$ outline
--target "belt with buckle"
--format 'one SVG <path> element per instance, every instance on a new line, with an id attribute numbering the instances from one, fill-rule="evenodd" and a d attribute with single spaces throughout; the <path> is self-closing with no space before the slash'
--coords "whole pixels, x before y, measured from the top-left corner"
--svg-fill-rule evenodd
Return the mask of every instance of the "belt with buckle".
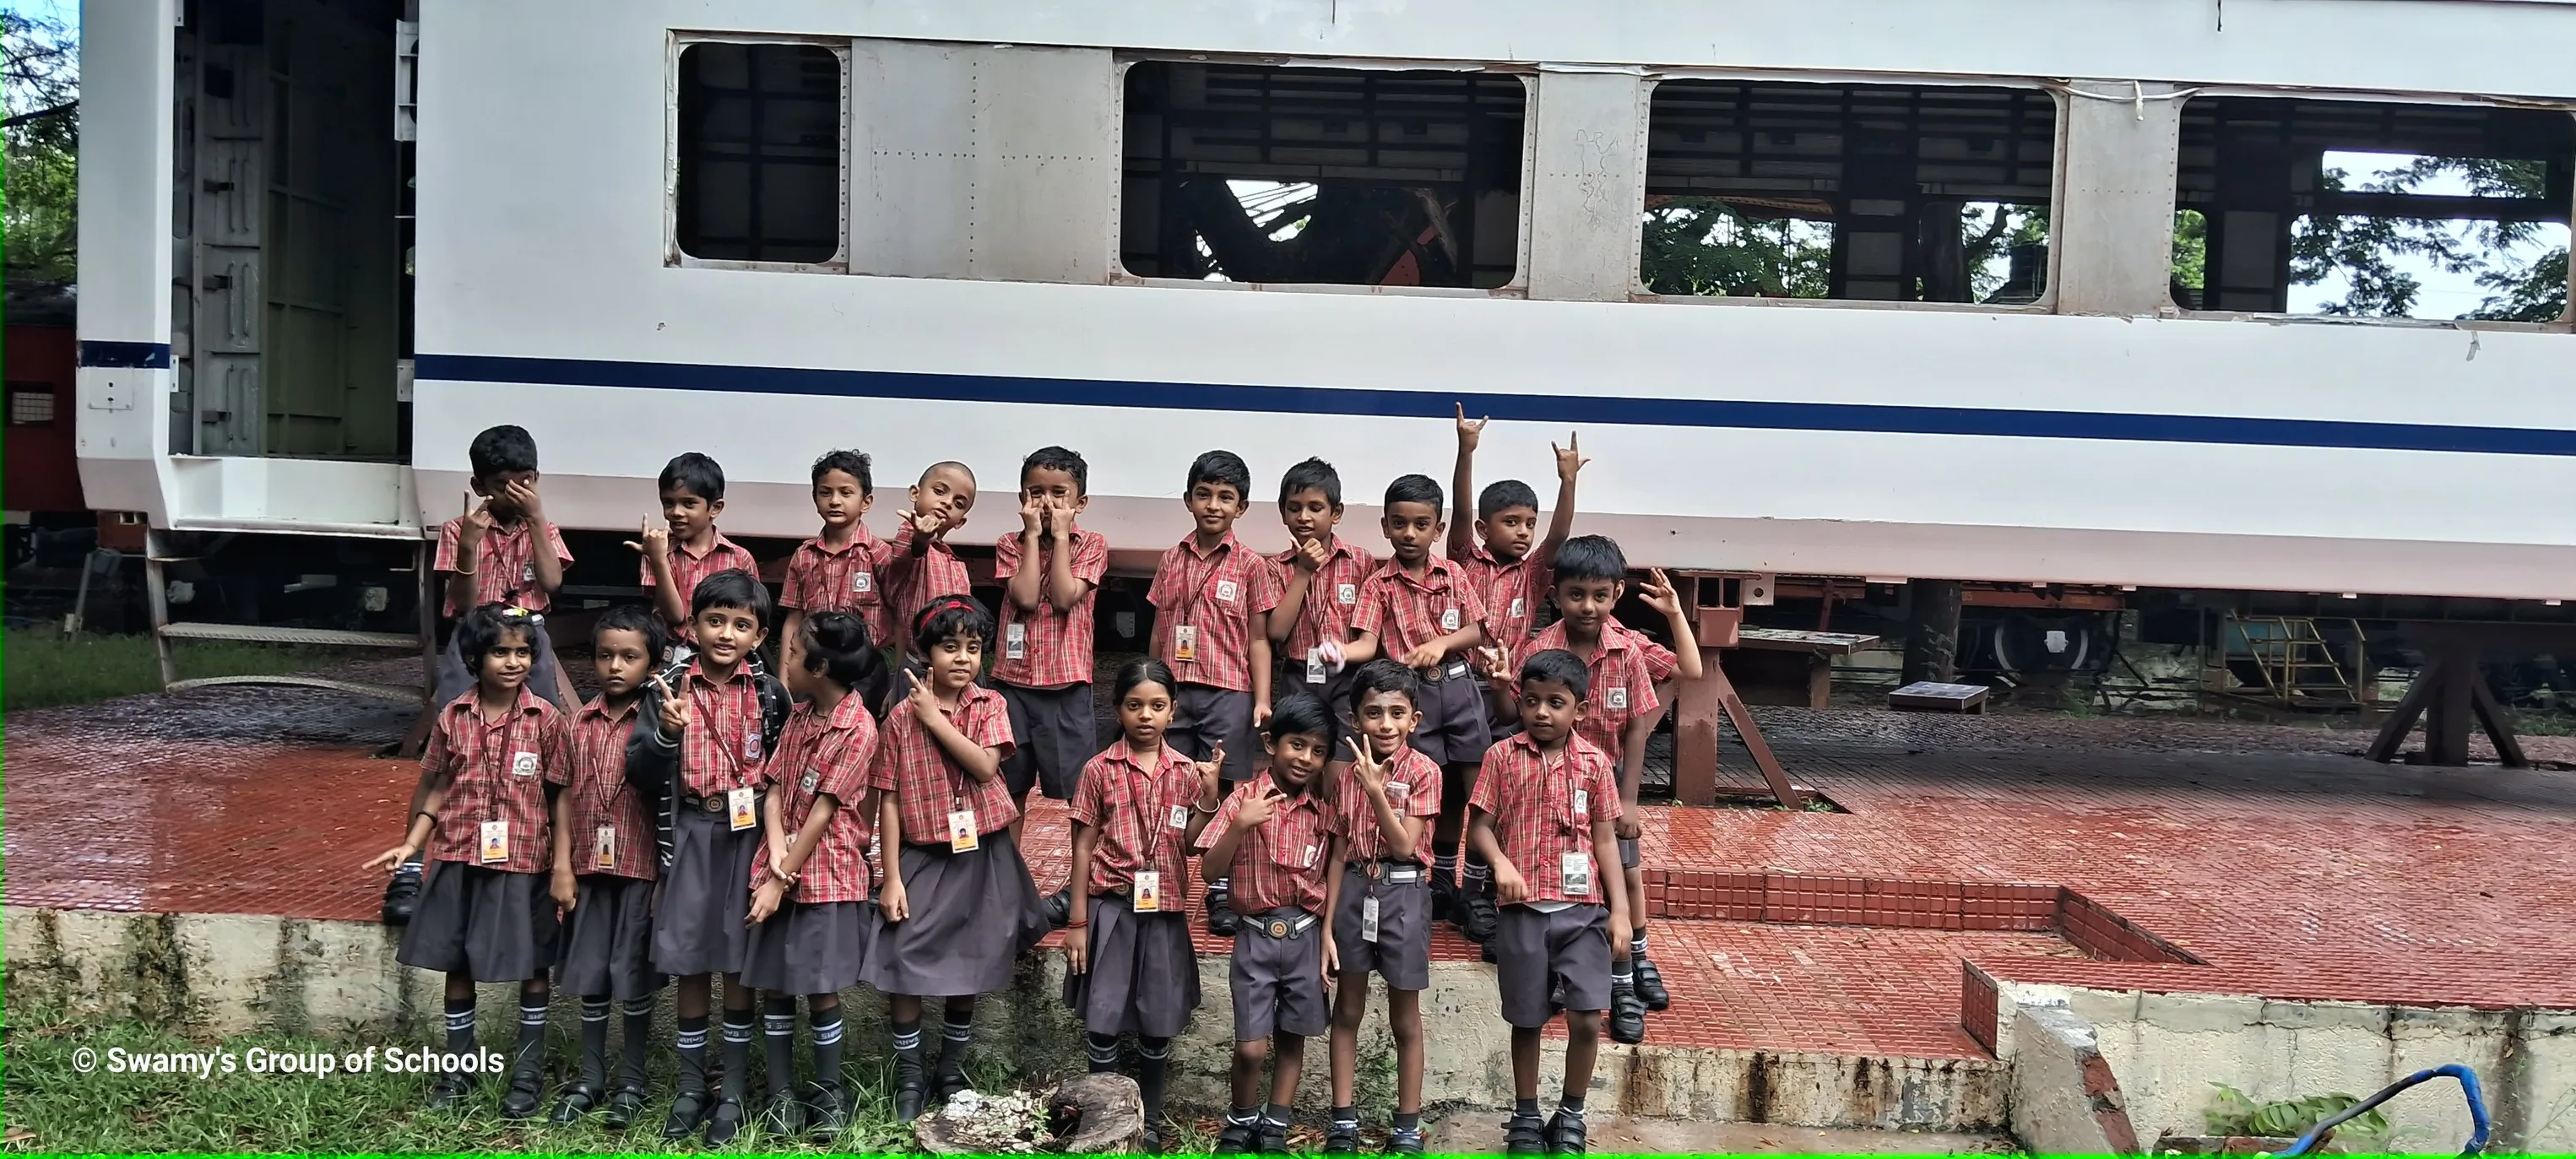
<path id="1" fill-rule="evenodd" d="M 710 814 L 725 814 L 728 810 L 728 803 L 726 797 L 720 796 L 703 797 L 691 795 L 683 795 L 681 801 L 682 811 L 703 811 Z M 765 793 L 755 792 L 754 803 L 756 808 L 764 803 Z"/>
<path id="2" fill-rule="evenodd" d="M 1464 678 L 1470 674 L 1470 666 L 1464 660 L 1449 660 L 1418 674 L 1425 683 L 1437 685 L 1451 679 Z"/>
<path id="3" fill-rule="evenodd" d="M 1416 883 L 1423 880 L 1423 868 L 1418 861 L 1390 858 L 1379 858 L 1361 862 L 1350 862 L 1349 869 L 1353 872 L 1361 873 L 1373 881 L 1382 880 L 1389 884 L 1399 885 Z"/>
<path id="4" fill-rule="evenodd" d="M 1318 920 L 1312 913 L 1302 913 L 1294 919 L 1276 918 L 1258 918 L 1244 923 L 1245 930 L 1280 940 L 1301 936 L 1316 925 Z"/>

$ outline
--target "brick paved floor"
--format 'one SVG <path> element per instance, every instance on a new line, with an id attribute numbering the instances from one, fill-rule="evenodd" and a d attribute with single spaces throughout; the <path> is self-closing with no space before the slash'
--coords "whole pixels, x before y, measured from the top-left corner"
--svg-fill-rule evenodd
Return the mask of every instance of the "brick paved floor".
<path id="1" fill-rule="evenodd" d="M 1937 718 L 1851 710 L 1762 709 L 1767 732 L 1798 780 L 1820 788 L 1849 813 L 1651 808 L 1645 830 L 1657 903 L 1698 919 L 1654 921 L 1655 955 L 1676 995 L 1676 1010 L 1652 1020 L 1650 1042 L 1970 1058 L 1984 1053 L 1960 1028 L 1962 959 L 2005 979 L 2431 1004 L 2576 1006 L 2576 773 L 2376 766 L 2343 754 L 2363 743 L 2354 732 L 2184 721 Z M 10 905 L 372 919 L 380 883 L 357 867 L 396 839 L 416 767 L 370 756 L 408 723 L 409 710 L 322 692 L 240 688 L 15 714 L 7 719 L 6 899 Z M 2059 886 L 2197 962 L 2126 961 L 2097 934 L 2067 938 L 2018 918 L 1979 928 L 1976 885 L 2021 885 L 2045 924 Z M 1025 841 L 1044 888 L 1064 877 L 1062 813 L 1041 806 Z M 1928 926 L 1790 924 L 1749 920 L 1767 913 Z M 1434 952 L 1473 961 L 1474 949 L 1444 931 Z M 1879 894 L 1924 893 L 1899 906 Z"/>

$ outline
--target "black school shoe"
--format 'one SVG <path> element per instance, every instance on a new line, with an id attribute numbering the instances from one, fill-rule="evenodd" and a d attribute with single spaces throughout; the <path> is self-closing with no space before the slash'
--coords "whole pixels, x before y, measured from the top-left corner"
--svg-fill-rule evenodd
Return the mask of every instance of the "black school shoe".
<path id="1" fill-rule="evenodd" d="M 762 1130 L 767 1133 L 790 1139 L 804 1134 L 808 1121 L 808 1106 L 800 1092 L 791 1087 L 774 1093 L 763 1107 L 761 1118 Z"/>
<path id="2" fill-rule="evenodd" d="M 925 1109 L 928 1097 L 928 1089 L 922 1049 L 917 1047 L 910 1050 L 897 1051 L 895 1055 L 895 1087 L 893 1101 L 898 1123 L 909 1124 L 918 1119 Z"/>
<path id="3" fill-rule="evenodd" d="M 852 1119 L 849 1094 L 838 1082 L 821 1082 L 808 1087 L 809 1116 L 806 1125 L 809 1139 L 815 1143 L 830 1144 L 849 1129 Z"/>
<path id="4" fill-rule="evenodd" d="M 1234 1122 L 1229 1120 L 1224 1123 L 1212 1150 L 1211 1154 L 1242 1154 L 1253 1150 L 1257 1122 Z"/>
<path id="5" fill-rule="evenodd" d="M 1207 925 L 1212 934 L 1221 937 L 1234 937 L 1239 929 L 1239 918 L 1230 905 L 1230 886 L 1222 882 L 1208 886 L 1206 893 Z"/>
<path id="6" fill-rule="evenodd" d="M 1391 1129 L 1385 1150 L 1389 1155 L 1424 1155 L 1425 1141 L 1423 1130 L 1418 1127 L 1410 1129 L 1397 1128 Z"/>
<path id="7" fill-rule="evenodd" d="M 542 1103 L 542 1091 L 541 1080 L 534 1076 L 525 1076 L 514 1080 L 502 1099 L 500 1110 L 504 1120 L 526 1120 L 536 1115 Z"/>
<path id="8" fill-rule="evenodd" d="M 676 1095 L 667 1116 L 662 1135 L 665 1140 L 676 1141 L 686 1138 L 707 1123 L 714 1101 L 713 1095 L 705 1091 L 681 1090 Z"/>
<path id="9" fill-rule="evenodd" d="M 577 1082 L 563 1089 L 549 1119 L 550 1123 L 556 1125 L 568 1125 L 576 1122 L 590 1111 L 598 1106 L 601 1100 L 601 1091 L 585 1082 Z"/>
<path id="10" fill-rule="evenodd" d="M 433 1083 L 428 1094 L 427 1109 L 434 1112 L 457 1108 L 473 1095 L 474 1081 L 472 1076 L 459 1072 L 450 1072 L 439 1076 Z"/>
<path id="11" fill-rule="evenodd" d="M 717 1101 L 707 1120 L 703 1139 L 707 1147 L 718 1147 L 729 1143 L 739 1134 L 745 1118 L 744 1107 L 740 1101 L 728 1098 Z"/>
<path id="12" fill-rule="evenodd" d="M 1256 1124 L 1254 1147 L 1258 1153 L 1268 1155 L 1283 1155 L 1291 1153 L 1286 1140 L 1288 1125 L 1263 1119 Z"/>
<path id="13" fill-rule="evenodd" d="M 1634 1045 L 1642 1042 L 1645 1035 L 1645 1009 L 1632 984 L 1614 984 L 1607 1021 L 1609 1036 L 1614 1042 L 1625 1045 Z"/>
<path id="14" fill-rule="evenodd" d="M 1359 1137 L 1356 1124 L 1346 1126 L 1337 1122 L 1329 1126 L 1321 1150 L 1325 1154 L 1357 1154 L 1359 1147 Z"/>
<path id="15" fill-rule="evenodd" d="M 402 865 L 396 869 L 384 892 L 381 913 L 382 923 L 389 926 L 406 926 L 412 917 L 418 896 L 422 888 L 422 865 L 416 861 Z"/>
<path id="16" fill-rule="evenodd" d="M 1053 928 L 1062 929 L 1068 925 L 1070 918 L 1070 885 L 1045 897 L 1042 901 L 1042 907 L 1049 923 Z"/>
<path id="17" fill-rule="evenodd" d="M 1555 1155 L 1582 1155 L 1586 1153 L 1586 1124 L 1584 1118 L 1567 1116 L 1561 1109 L 1552 1118 L 1546 1127 L 1545 1138 L 1547 1153 Z"/>
<path id="18" fill-rule="evenodd" d="M 1642 955 L 1635 955 L 1633 963 L 1635 989 L 1648 1012 L 1662 1012 L 1669 1008 L 1670 997 L 1657 969 L 1648 958 Z"/>
<path id="19" fill-rule="evenodd" d="M 622 1085 L 609 1094 L 602 1122 L 604 1129 L 613 1132 L 622 1132 L 629 1129 L 642 1117 L 647 1093 L 643 1087 Z"/>
<path id="20" fill-rule="evenodd" d="M 1495 936 L 1499 926 L 1499 910 L 1492 897 L 1484 892 L 1462 893 L 1457 902 L 1458 927 L 1462 935 L 1471 942 L 1481 945 L 1487 943 Z"/>
<path id="21" fill-rule="evenodd" d="M 1537 1116 L 1515 1114 L 1504 1123 L 1504 1139 L 1505 1153 L 1515 1155 L 1539 1155 L 1548 1153 L 1548 1138 L 1545 1126 Z"/>

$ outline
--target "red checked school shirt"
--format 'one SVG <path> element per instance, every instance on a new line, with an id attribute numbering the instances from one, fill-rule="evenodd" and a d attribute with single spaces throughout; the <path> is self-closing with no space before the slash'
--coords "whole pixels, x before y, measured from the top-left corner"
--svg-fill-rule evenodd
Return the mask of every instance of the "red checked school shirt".
<path id="1" fill-rule="evenodd" d="M 949 813 L 959 809 L 974 809 L 979 836 L 1005 828 L 1019 813 L 1001 776 L 982 783 L 955 764 L 917 715 L 908 698 L 902 698 L 889 711 L 873 768 L 871 787 L 897 793 L 902 842 L 944 846 L 950 843 Z M 997 749 L 1005 760 L 1016 747 L 1002 695 L 980 685 L 969 685 L 955 709 L 942 709 L 959 731 L 979 747 Z"/>
<path id="2" fill-rule="evenodd" d="M 846 611 L 860 616 L 865 621 L 871 642 L 884 647 L 894 629 L 883 602 L 879 573 L 884 570 L 891 548 L 861 526 L 854 528 L 851 540 L 837 550 L 826 547 L 819 537 L 803 541 L 788 562 L 779 607 L 813 614 L 828 611 Z"/>
<path id="3" fill-rule="evenodd" d="M 1475 591 L 1487 609 L 1486 628 L 1490 644 L 1511 650 L 1530 638 L 1540 603 L 1552 585 L 1552 569 L 1535 566 L 1527 556 L 1507 564 L 1499 562 L 1482 544 L 1472 546 L 1468 559 L 1453 562 L 1469 588 Z"/>
<path id="4" fill-rule="evenodd" d="M 1435 555 L 1427 558 L 1423 575 L 1418 579 L 1404 572 L 1393 559 L 1386 562 L 1361 586 L 1359 604 L 1351 620 L 1352 629 L 1377 633 L 1381 655 L 1397 659 L 1421 645 L 1489 618 L 1481 598 L 1446 559 Z"/>
<path id="5" fill-rule="evenodd" d="M 1312 790 L 1273 802 L 1272 816 L 1239 840 L 1228 872 L 1233 910 L 1249 918 L 1283 906 L 1318 914 L 1325 898 L 1323 846 L 1325 838 L 1324 807 L 1317 793 Z M 1274 781 L 1264 774 L 1238 784 L 1203 832 L 1197 848 L 1208 851 L 1231 829 L 1244 802 Z"/>
<path id="6" fill-rule="evenodd" d="M 1004 536 L 997 545 L 996 578 L 1007 582 L 1024 566 L 1040 568 L 1039 609 L 1024 612 L 1006 595 L 1002 603 L 998 652 L 991 671 L 993 679 L 1025 688 L 1058 688 L 1093 681 L 1096 589 L 1108 566 L 1108 548 L 1105 536 L 1076 527 L 1070 566 L 1073 578 L 1090 586 L 1071 612 L 1058 609 L 1053 601 L 1053 575 L 1051 558 L 1023 562 L 1021 534 Z M 1066 550 L 1063 544 L 1048 544 L 1045 554 Z"/>
<path id="7" fill-rule="evenodd" d="M 726 570 L 738 569 L 757 575 L 757 562 L 748 551 L 733 543 L 720 532 L 715 532 L 707 549 L 702 553 L 693 553 L 682 543 L 675 541 L 670 544 L 668 564 L 683 608 L 688 608 L 697 585 L 707 577 Z M 692 627 L 686 616 L 673 627 L 683 642 L 695 644 Z M 643 586 L 650 589 L 657 585 L 650 560 L 646 559 L 640 563 Z"/>
<path id="8" fill-rule="evenodd" d="M 1337 644 L 1346 643 L 1359 600 L 1360 588 L 1377 565 L 1368 552 L 1335 535 L 1327 545 L 1330 555 L 1309 579 L 1299 618 L 1286 641 L 1284 655 L 1299 683 L 1321 684 L 1307 679 L 1307 658 L 1317 645 L 1327 638 Z M 1273 557 L 1278 570 L 1278 584 L 1283 592 L 1296 573 L 1299 550 L 1293 549 Z"/>
<path id="9" fill-rule="evenodd" d="M 763 718 L 755 680 L 751 677 L 748 662 L 737 664 L 731 679 L 720 683 L 705 675 L 699 660 L 691 660 L 681 678 L 677 690 L 687 698 L 692 721 L 681 737 L 681 777 L 684 794 L 701 798 L 721 796 L 738 787 L 761 788 L 767 784 L 766 757 L 762 744 Z"/>
<path id="10" fill-rule="evenodd" d="M 771 763 L 789 846 L 807 823 L 819 795 L 832 796 L 836 806 L 815 848 L 799 868 L 797 881 L 787 896 L 802 904 L 866 901 L 871 879 L 867 856 L 873 827 L 864 800 L 878 743 L 877 729 L 862 697 L 846 695 L 828 715 L 815 711 L 810 701 L 799 705 L 789 715 Z M 759 882 L 769 866 L 769 844 L 764 840 L 755 856 L 752 879 Z"/>
<path id="11" fill-rule="evenodd" d="M 1605 885 L 1592 843 L 1592 823 L 1601 820 L 1617 821 L 1623 815 L 1614 765 L 1605 753 L 1579 735 L 1570 739 L 1565 750 L 1553 758 L 1546 757 L 1524 732 L 1497 743 L 1486 752 L 1469 804 L 1489 815 L 1501 851 L 1526 881 L 1528 902 L 1565 901 L 1606 905 Z M 1565 862 L 1567 854 L 1580 854 L 1591 887 L 1580 894 L 1566 888 Z"/>
<path id="12" fill-rule="evenodd" d="M 1189 850 L 1186 829 L 1202 786 L 1195 766 L 1184 754 L 1166 744 L 1153 771 L 1146 770 L 1123 737 L 1084 766 L 1070 810 L 1071 819 L 1098 831 L 1091 862 L 1090 893 L 1096 895 L 1131 886 L 1139 869 L 1160 872 L 1165 911 L 1177 913 Z"/>
<path id="13" fill-rule="evenodd" d="M 1269 560 L 1248 550 L 1230 532 L 1213 550 L 1201 553 L 1192 535 L 1163 553 L 1147 598 L 1157 612 L 1151 655 L 1172 665 L 1177 680 L 1245 693 L 1251 691 L 1249 616 L 1276 608 L 1279 598 L 1277 572 Z M 1191 659 L 1178 655 L 1184 627 L 1195 629 Z"/>
<path id="14" fill-rule="evenodd" d="M 1587 663 L 1589 674 L 1589 708 L 1577 726 L 1578 734 L 1601 749 L 1616 767 L 1620 759 L 1622 731 L 1633 720 L 1660 712 L 1662 706 L 1653 685 L 1671 679 L 1677 668 L 1677 658 L 1671 650 L 1613 620 L 1605 620 L 1599 647 Z M 1515 674 L 1531 655 L 1550 649 L 1572 650 L 1567 644 L 1565 623 L 1559 620 L 1525 643 L 1512 657 L 1511 670 Z"/>
<path id="15" fill-rule="evenodd" d="M 550 770 L 569 763 L 568 728 L 558 709 L 523 687 L 512 709 L 497 722 L 485 721 L 478 706 L 478 691 L 469 691 L 443 708 L 422 760 L 424 769 L 446 772 L 449 778 L 427 854 L 430 860 L 464 863 L 514 873 L 551 872 L 552 850 L 544 787 Z M 504 857 L 486 861 L 482 827 L 493 820 L 506 824 Z"/>
<path id="16" fill-rule="evenodd" d="M 909 646 L 919 612 L 935 600 L 948 596 L 971 596 L 972 580 L 967 568 L 943 539 L 930 542 L 918 557 L 911 554 L 915 533 L 909 520 L 905 520 L 889 544 L 884 576 L 890 588 L 887 606 L 893 629 Z"/>
<path id="17" fill-rule="evenodd" d="M 1441 808 L 1442 771 L 1436 763 L 1408 745 L 1400 745 L 1395 755 L 1387 760 L 1387 796 L 1390 805 L 1399 817 L 1437 818 Z M 1346 839 L 1346 860 L 1354 864 L 1385 858 L 1386 839 L 1378 821 L 1375 807 L 1353 777 L 1345 773 L 1338 794 L 1338 805 L 1328 819 L 1328 832 Z M 1417 841 L 1414 860 L 1428 864 L 1429 827 L 1425 828 L 1423 841 Z"/>
<path id="18" fill-rule="evenodd" d="M 644 799 L 628 782 L 625 769 L 628 737 L 636 722 L 640 697 L 612 713 L 601 698 L 595 698 L 575 712 L 569 727 L 570 759 L 562 769 L 548 768 L 549 779 L 572 794 L 569 813 L 572 862 L 575 872 L 651 880 L 657 876 L 655 824 L 647 814 Z"/>
<path id="19" fill-rule="evenodd" d="M 492 527 L 481 536 L 472 567 L 476 606 L 495 601 L 532 612 L 546 612 L 550 607 L 551 595 L 538 583 L 533 561 L 533 539 L 528 521 L 521 520 Z M 443 523 L 433 567 L 434 571 L 458 572 L 462 524 L 461 518 Z M 558 530 L 550 523 L 546 527 L 548 541 L 557 559 L 568 566 L 573 560 Z M 457 607 L 452 598 L 445 599 L 444 614 L 453 618 L 470 609 Z"/>

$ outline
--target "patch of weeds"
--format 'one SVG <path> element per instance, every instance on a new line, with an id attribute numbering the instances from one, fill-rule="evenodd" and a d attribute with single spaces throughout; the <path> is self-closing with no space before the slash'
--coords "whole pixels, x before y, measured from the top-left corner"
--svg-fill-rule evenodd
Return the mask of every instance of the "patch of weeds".
<path id="1" fill-rule="evenodd" d="M 50 627 L 8 629 L 5 634 L 5 709 L 12 711 L 91 702 L 158 691 L 162 688 L 154 643 L 149 636 L 87 634 L 75 640 Z M 340 649 L 214 641 L 191 641 L 174 645 L 174 661 L 181 679 L 305 672 L 341 664 L 364 654 Z"/>

